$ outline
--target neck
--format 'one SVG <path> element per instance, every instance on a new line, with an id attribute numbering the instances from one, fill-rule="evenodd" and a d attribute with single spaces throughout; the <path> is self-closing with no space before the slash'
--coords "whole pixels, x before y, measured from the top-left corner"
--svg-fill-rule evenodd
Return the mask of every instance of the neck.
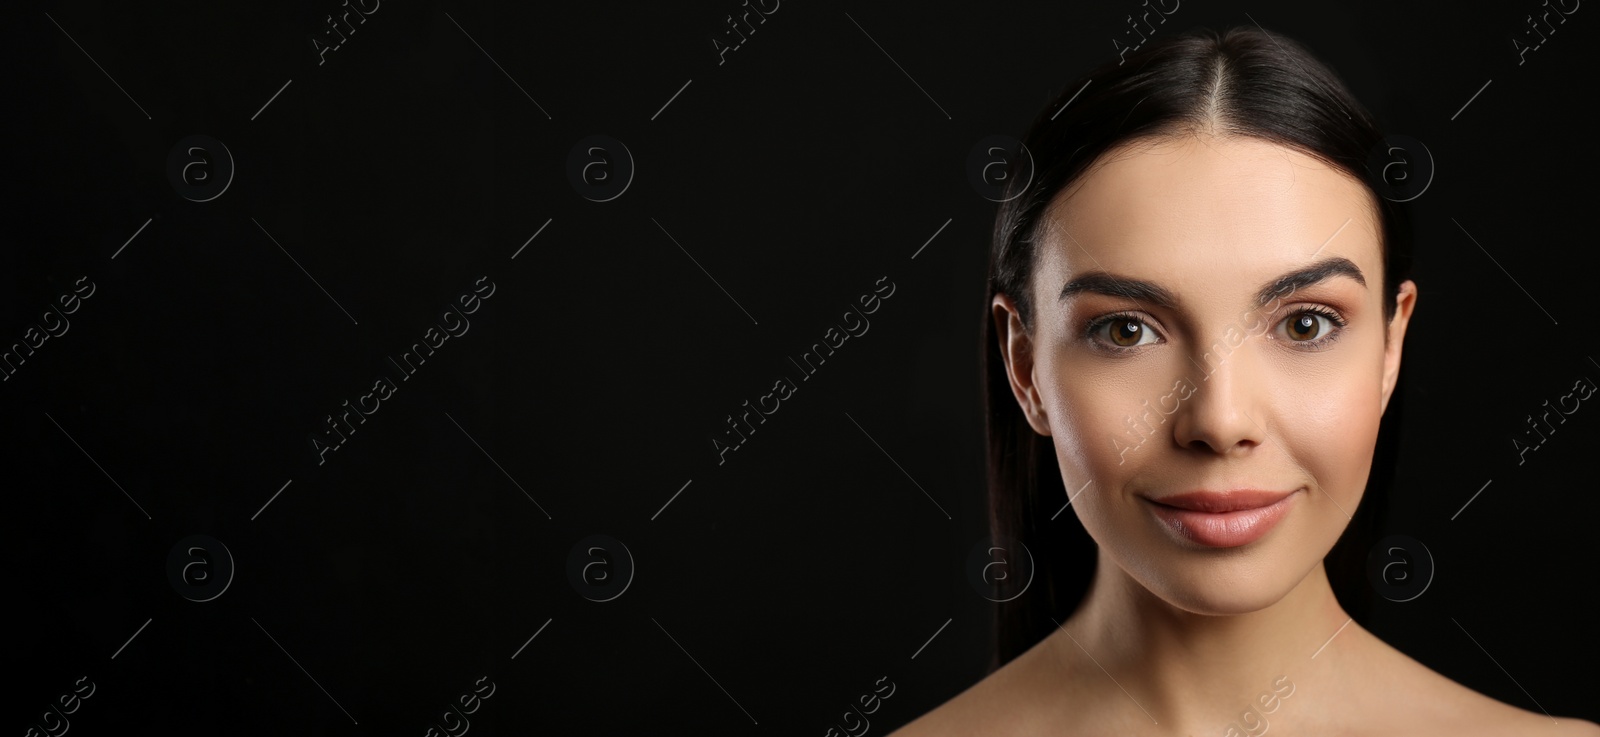
<path id="1" fill-rule="evenodd" d="M 1179 733 L 1219 733 L 1258 701 L 1261 693 L 1286 692 L 1290 684 L 1322 682 L 1338 673 L 1334 646 L 1318 652 L 1349 619 L 1335 597 L 1321 562 L 1278 602 L 1258 611 L 1234 615 L 1205 615 L 1179 609 L 1153 594 L 1102 552 L 1091 588 L 1080 608 L 1053 635 L 1052 650 L 1084 680 L 1085 687 L 1105 690 L 1112 703 Z"/>

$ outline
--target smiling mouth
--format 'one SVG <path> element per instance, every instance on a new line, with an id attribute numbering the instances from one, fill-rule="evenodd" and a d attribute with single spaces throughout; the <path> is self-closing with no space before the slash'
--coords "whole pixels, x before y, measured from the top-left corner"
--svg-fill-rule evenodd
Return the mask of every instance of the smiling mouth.
<path id="1" fill-rule="evenodd" d="M 1295 491 L 1269 491 L 1247 489 L 1227 491 L 1193 491 L 1159 498 L 1141 497 L 1148 505 L 1154 515 L 1182 538 L 1207 547 L 1226 548 L 1243 546 L 1264 537 L 1291 509 Z"/>

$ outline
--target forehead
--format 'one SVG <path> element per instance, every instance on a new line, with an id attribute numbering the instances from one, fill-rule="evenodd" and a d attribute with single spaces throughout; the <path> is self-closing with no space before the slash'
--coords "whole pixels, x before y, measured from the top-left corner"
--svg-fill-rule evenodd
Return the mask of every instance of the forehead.
<path id="1" fill-rule="evenodd" d="M 1374 197 L 1363 183 L 1309 155 L 1287 147 L 1249 137 L 1200 135 L 1137 141 L 1109 150 L 1085 175 L 1055 198 L 1044 215 L 1038 273 L 1063 276 L 1093 269 L 1163 281 L 1181 289 L 1244 280 L 1253 288 L 1258 281 L 1336 254 L 1354 261 L 1372 282 L 1381 272 L 1381 239 Z"/>

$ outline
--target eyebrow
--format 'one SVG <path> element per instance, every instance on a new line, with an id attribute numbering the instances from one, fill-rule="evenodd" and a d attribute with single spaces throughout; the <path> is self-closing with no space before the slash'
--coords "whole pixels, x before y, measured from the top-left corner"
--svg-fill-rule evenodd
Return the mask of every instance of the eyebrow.
<path id="1" fill-rule="evenodd" d="M 1141 303 L 1150 303 L 1166 309 L 1176 309 L 1177 297 L 1169 290 L 1152 282 L 1120 276 L 1102 270 L 1094 270 L 1082 274 L 1068 281 L 1061 291 L 1059 301 L 1066 301 L 1081 293 L 1090 293 L 1128 299 Z M 1304 268 L 1284 274 L 1262 286 L 1255 296 L 1255 306 L 1264 306 L 1278 296 L 1340 276 L 1347 277 L 1366 287 L 1366 281 L 1360 268 L 1344 257 L 1330 257 Z"/>

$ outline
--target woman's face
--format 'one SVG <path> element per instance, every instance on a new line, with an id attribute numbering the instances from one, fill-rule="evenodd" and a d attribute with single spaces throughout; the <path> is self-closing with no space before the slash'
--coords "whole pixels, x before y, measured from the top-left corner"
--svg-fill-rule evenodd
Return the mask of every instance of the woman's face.
<path id="1" fill-rule="evenodd" d="M 1368 478 L 1380 420 L 1398 373 L 1402 340 L 1416 291 L 1406 282 L 1393 323 L 1384 321 L 1380 232 L 1374 200 L 1363 184 L 1300 152 L 1253 138 L 1190 136 L 1120 148 L 1055 200 L 1045 215 L 1032 283 L 1033 325 L 1024 333 L 1010 298 L 999 296 L 994 304 L 1013 388 L 1035 431 L 1052 437 L 1071 506 L 1102 552 L 1153 593 L 1183 610 L 1211 614 L 1252 612 L 1276 602 L 1317 566 L 1350 521 Z"/>

